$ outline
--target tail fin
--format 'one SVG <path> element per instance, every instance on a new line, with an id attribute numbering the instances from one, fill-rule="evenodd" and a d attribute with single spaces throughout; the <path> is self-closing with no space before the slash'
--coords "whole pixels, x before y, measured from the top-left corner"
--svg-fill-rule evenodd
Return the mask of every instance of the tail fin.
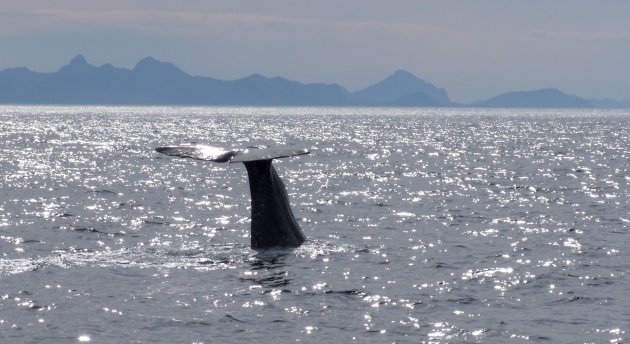
<path id="1" fill-rule="evenodd" d="M 290 146 L 272 148 L 250 147 L 242 149 L 226 150 L 218 147 L 203 145 L 183 145 L 181 146 L 174 146 L 160 147 L 156 148 L 157 152 L 167 155 L 172 156 L 217 162 L 228 162 L 232 163 L 239 162 L 245 162 L 263 160 L 268 160 L 307 154 L 311 153 L 309 149 L 289 147 Z"/>

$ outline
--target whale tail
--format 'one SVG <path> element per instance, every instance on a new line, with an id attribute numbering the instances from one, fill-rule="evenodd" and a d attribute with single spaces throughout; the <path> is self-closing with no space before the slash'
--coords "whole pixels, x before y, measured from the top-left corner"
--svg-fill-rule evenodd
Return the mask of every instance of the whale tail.
<path id="1" fill-rule="evenodd" d="M 251 198 L 251 248 L 256 249 L 261 249 L 273 247 L 296 247 L 301 245 L 306 239 L 293 214 L 284 184 L 272 164 L 273 159 L 307 154 L 311 152 L 307 149 L 298 149 L 291 147 L 269 148 L 249 147 L 244 149 L 226 150 L 216 147 L 201 145 L 186 145 L 182 146 L 158 147 L 155 151 L 172 156 L 217 162 L 244 162 L 248 175 Z"/>
<path id="2" fill-rule="evenodd" d="M 265 160 L 270 160 L 280 158 L 309 154 L 310 150 L 302 148 L 286 147 L 269 148 L 263 147 L 249 147 L 242 149 L 226 150 L 219 147 L 204 145 L 184 145 L 180 146 L 174 146 L 160 147 L 156 148 L 157 152 L 167 155 L 193 159 L 217 162 L 231 162 L 229 163 Z"/>

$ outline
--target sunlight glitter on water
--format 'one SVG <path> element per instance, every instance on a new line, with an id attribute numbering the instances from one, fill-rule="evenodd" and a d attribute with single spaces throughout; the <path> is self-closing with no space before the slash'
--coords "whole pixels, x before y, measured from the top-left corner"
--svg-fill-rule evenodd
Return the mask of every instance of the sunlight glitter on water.
<path id="1" fill-rule="evenodd" d="M 2 282 L 0 338 L 12 340 L 23 330 L 47 339 L 88 337 L 92 342 L 128 340 L 128 333 L 139 333 L 148 342 L 199 341 L 248 342 L 255 338 L 272 337 L 279 341 L 358 342 L 623 342 L 628 319 L 624 315 L 628 234 L 630 131 L 626 114 L 566 114 L 554 112 L 505 113 L 500 110 L 370 109 L 340 109 L 4 107 L 0 127 L 5 146 L 0 151 L 0 193 L 0 278 Z M 153 152 L 154 147 L 175 142 L 196 142 L 224 147 L 254 144 L 295 144 L 310 147 L 312 155 L 274 163 L 287 186 L 297 219 L 310 240 L 302 247 L 289 251 L 255 252 L 249 249 L 249 193 L 245 168 L 165 158 Z"/>

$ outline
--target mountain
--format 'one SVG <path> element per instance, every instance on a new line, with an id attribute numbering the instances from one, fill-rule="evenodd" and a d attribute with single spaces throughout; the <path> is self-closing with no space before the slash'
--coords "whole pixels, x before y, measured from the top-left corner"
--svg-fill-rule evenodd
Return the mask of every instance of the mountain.
<path id="1" fill-rule="evenodd" d="M 236 80 L 221 80 L 209 77 L 191 76 L 173 64 L 148 57 L 141 60 L 131 69 L 120 68 L 107 64 L 96 66 L 89 64 L 82 55 L 77 55 L 66 65 L 51 73 L 36 72 L 24 67 L 0 70 L 0 104 L 83 104 L 128 105 L 201 105 L 280 106 L 412 106 L 416 107 L 461 106 L 451 101 L 445 89 L 437 87 L 406 71 L 398 70 L 383 80 L 356 92 L 349 92 L 343 87 L 336 84 L 312 83 L 306 84 L 279 77 L 271 78 L 255 74 Z M 468 105 L 479 107 L 531 107 L 630 108 L 630 100 L 620 100 L 602 99 L 590 100 L 566 94 L 557 89 L 542 89 L 540 90 L 505 93 L 490 99 Z"/>
<path id="2" fill-rule="evenodd" d="M 586 99 L 579 97 L 566 94 L 557 89 L 551 88 L 538 90 L 530 91 L 508 92 L 487 100 L 480 102 L 474 105 L 481 107 L 500 107 L 523 108 L 590 108 L 594 105 Z"/>
<path id="3" fill-rule="evenodd" d="M 390 76 L 379 82 L 373 85 L 358 91 L 353 94 L 354 98 L 361 102 L 374 105 L 409 106 L 447 106 L 452 104 L 447 93 L 444 89 L 440 89 L 406 71 L 398 70 Z"/>
<path id="4" fill-rule="evenodd" d="M 98 67 L 89 64 L 82 55 L 78 55 L 55 73 L 38 73 L 25 68 L 8 69 L 0 72 L 0 103 L 53 104 L 115 104 L 138 105 L 325 105 L 345 105 L 350 103 L 349 92 L 339 85 L 318 83 L 305 84 L 281 78 L 268 78 L 257 74 L 238 80 L 226 81 L 205 77 L 191 76 L 172 64 L 148 57 L 139 61 L 133 69 L 117 68 L 109 64 Z"/>
<path id="5" fill-rule="evenodd" d="M 319 83 L 309 84 L 304 84 L 279 77 L 268 78 L 258 74 L 254 74 L 245 78 L 229 82 L 221 94 L 221 100 L 229 104 L 249 105 L 247 104 L 268 105 L 347 105 L 349 100 L 347 91 L 341 86 L 334 84 L 323 84 Z"/>

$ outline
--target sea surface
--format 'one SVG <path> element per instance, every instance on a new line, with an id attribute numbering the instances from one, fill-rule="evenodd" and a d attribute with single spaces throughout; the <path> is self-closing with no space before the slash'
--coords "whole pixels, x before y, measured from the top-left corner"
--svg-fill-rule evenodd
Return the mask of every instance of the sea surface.
<path id="1" fill-rule="evenodd" d="M 0 110 L 0 343 L 606 343 L 630 341 L 630 111 L 609 110 L 331 108 L 40 107 L 2 106 Z M 288 145 L 311 148 L 311 155 L 275 160 L 274 165 L 285 182 L 296 217 L 309 240 L 302 248 L 253 252 L 249 247 L 249 190 L 244 166 L 174 158 L 155 153 L 156 146 L 194 142 L 229 148 Z"/>

